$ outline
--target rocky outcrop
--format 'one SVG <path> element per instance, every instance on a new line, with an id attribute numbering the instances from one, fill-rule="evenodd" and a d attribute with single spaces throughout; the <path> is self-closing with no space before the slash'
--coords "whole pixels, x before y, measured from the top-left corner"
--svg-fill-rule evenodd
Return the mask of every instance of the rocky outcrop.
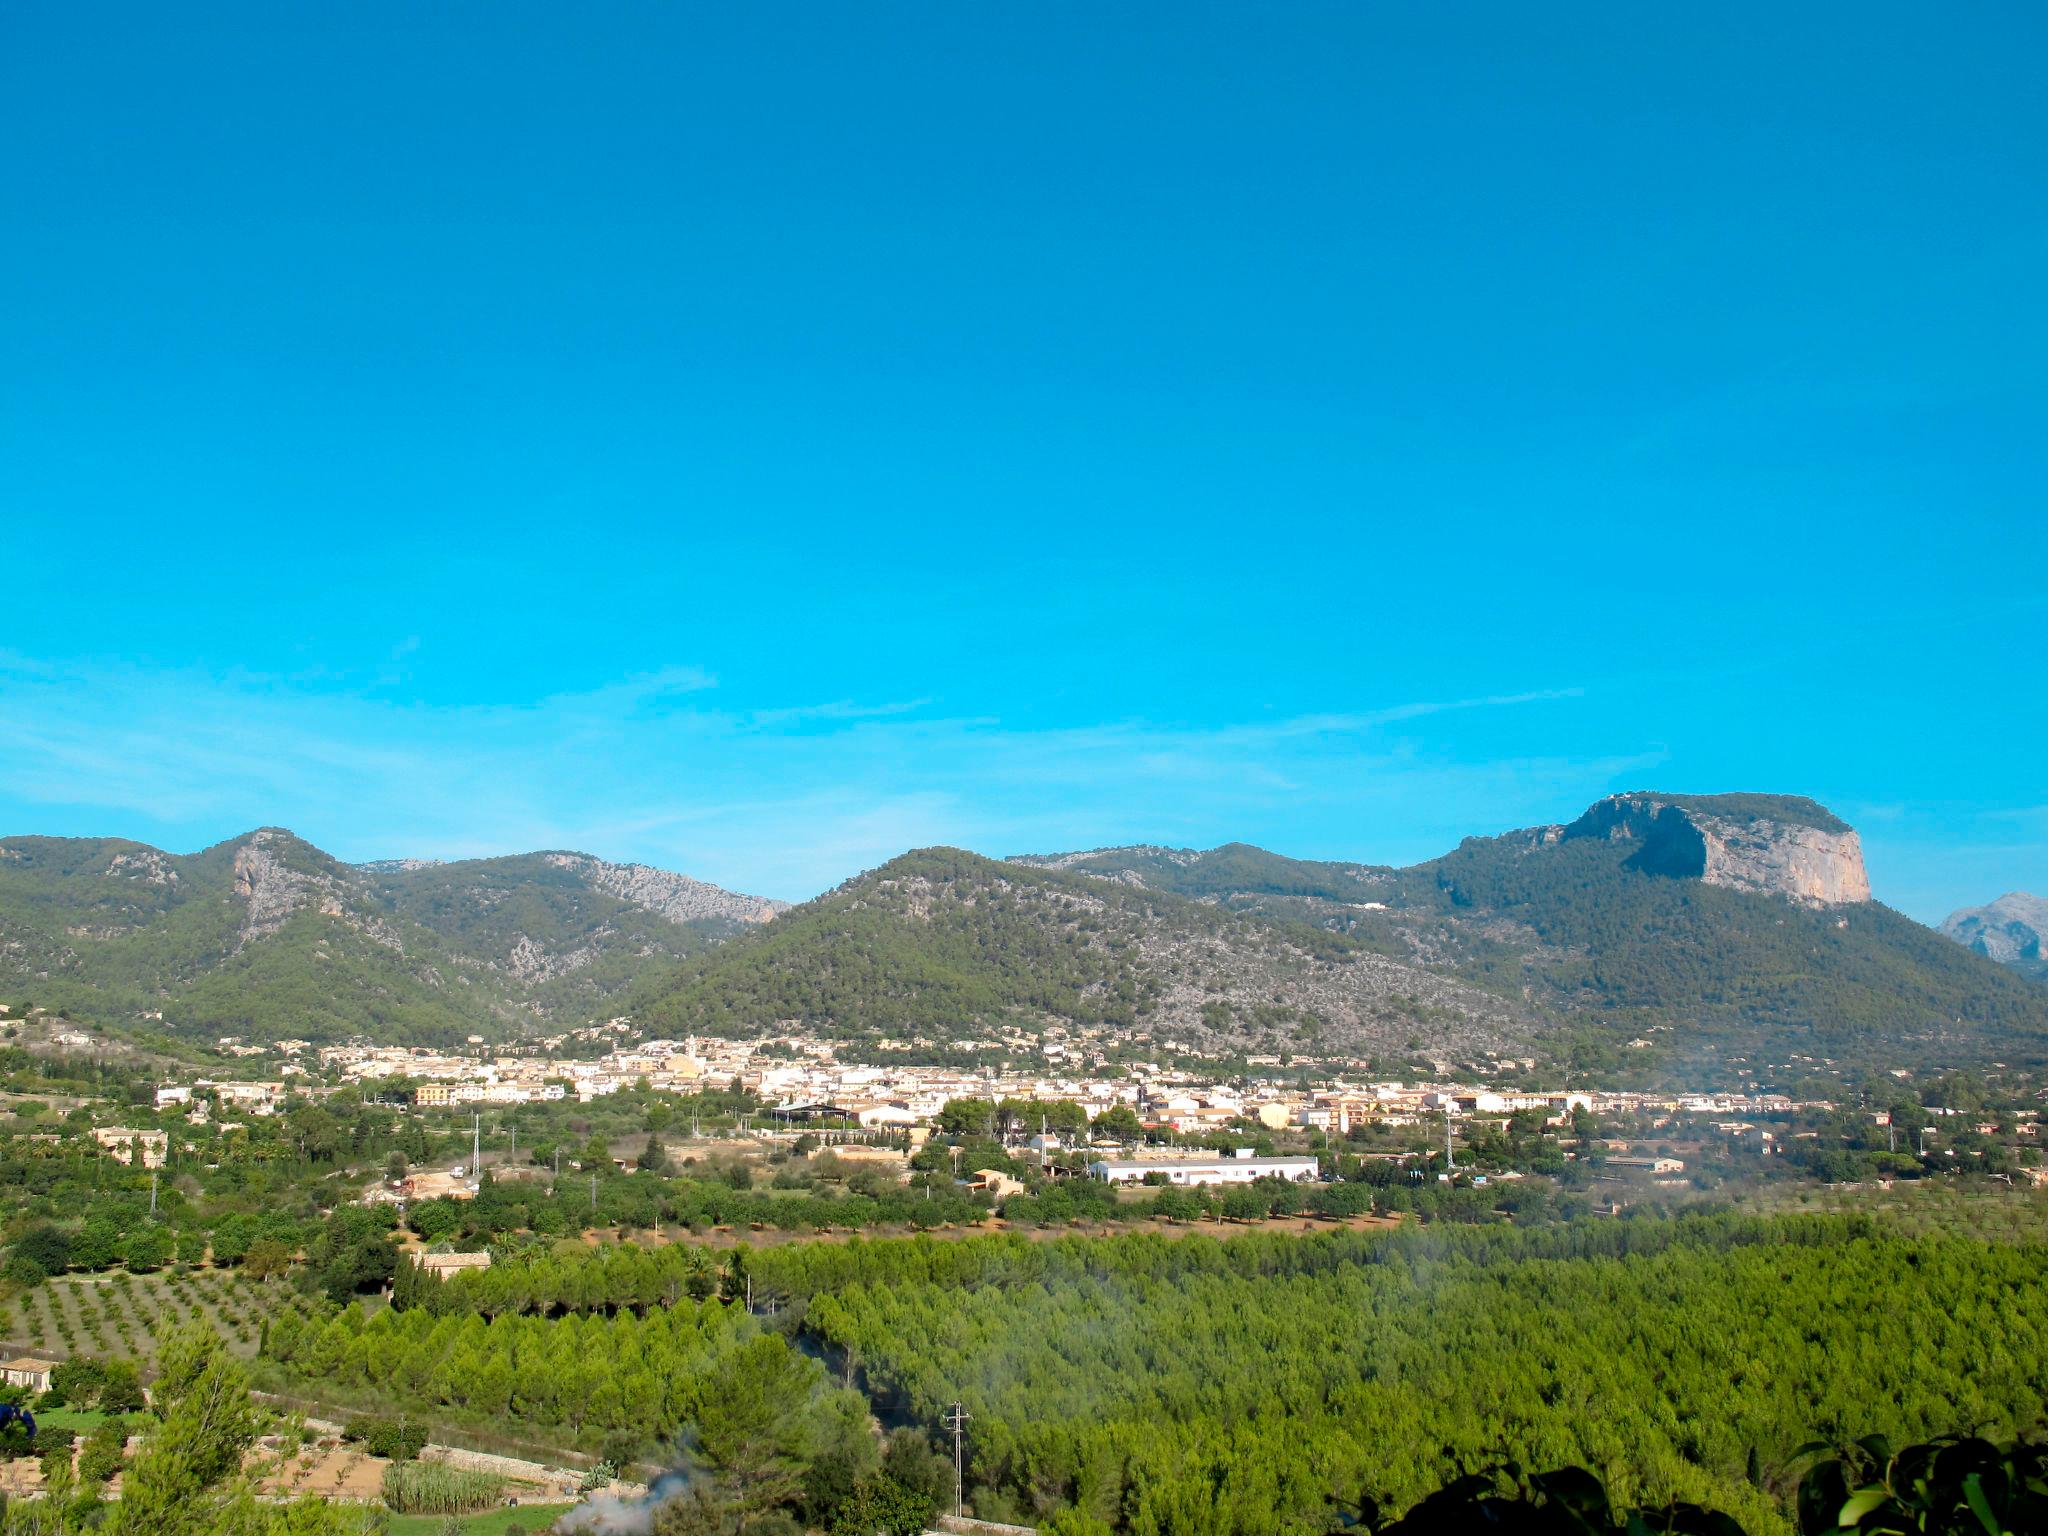
<path id="1" fill-rule="evenodd" d="M 286 836 L 269 828 L 252 833 L 235 853 L 232 873 L 234 894 L 245 903 L 240 939 L 241 945 L 278 931 L 299 911 L 313 904 L 333 916 L 341 911 L 337 882 L 294 869 L 280 855 Z"/>
<path id="2" fill-rule="evenodd" d="M 157 849 L 140 846 L 114 853 L 107 866 L 106 873 L 109 877 L 136 880 L 159 886 L 175 886 L 179 877 L 168 856 Z"/>
<path id="3" fill-rule="evenodd" d="M 594 889 L 678 923 L 700 920 L 723 920 L 749 924 L 765 923 L 787 907 L 786 903 L 738 894 L 706 882 L 640 864 L 612 864 L 584 854 L 555 852 L 542 855 L 548 863 L 573 872 Z"/>
<path id="4" fill-rule="evenodd" d="M 1132 860 L 1184 867 L 1199 863 L 1203 855 L 1199 850 L 1144 844 L 1043 855 L 1012 855 L 1006 861 L 1034 867 L 1059 870 L 1079 869 L 1087 873 L 1101 874 L 1106 872 L 1089 866 L 1107 863 L 1121 863 Z M 1110 873 L 1126 873 L 1131 871 L 1119 869 Z M 1127 883 L 1143 884 L 1135 880 Z"/>
<path id="5" fill-rule="evenodd" d="M 1857 833 L 1808 801 L 1761 796 L 1687 797 L 1632 793 L 1602 799 L 1561 832 L 1562 839 L 1594 837 L 1640 843 L 1629 865 L 1647 873 L 1779 896 L 1814 907 L 1869 901 L 1871 892 Z"/>
<path id="6" fill-rule="evenodd" d="M 506 969 L 525 984 L 545 983 L 589 966 L 598 958 L 600 951 L 594 944 L 587 944 L 563 953 L 553 953 L 530 936 L 522 933 L 517 938 L 507 958 Z M 609 935 L 601 932 L 597 937 L 601 939 Z"/>
<path id="7" fill-rule="evenodd" d="M 1993 961 L 2032 976 L 2048 979 L 2048 900 L 2025 893 L 2009 893 L 1984 906 L 1959 910 L 1943 921 L 1940 932 Z"/>
<path id="8" fill-rule="evenodd" d="M 246 903 L 237 947 L 279 931 L 300 911 L 311 910 L 346 922 L 376 942 L 402 955 L 405 951 L 404 939 L 390 923 L 364 906 L 365 893 L 359 890 L 347 870 L 285 831 L 266 827 L 249 835 L 235 853 L 232 869 L 232 892 Z"/>

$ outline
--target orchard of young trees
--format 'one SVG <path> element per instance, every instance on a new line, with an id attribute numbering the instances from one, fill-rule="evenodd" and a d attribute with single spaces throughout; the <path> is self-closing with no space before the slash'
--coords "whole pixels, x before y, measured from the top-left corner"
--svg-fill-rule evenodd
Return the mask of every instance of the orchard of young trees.
<path id="1" fill-rule="evenodd" d="M 950 1403 L 967 1405 L 969 1501 L 983 1517 L 1033 1521 L 1062 1536 L 1116 1532 L 1235 1536 L 1324 1532 L 1340 1505 L 1408 1511 L 1438 1488 L 1502 1465 L 1589 1468 L 1620 1507 L 1718 1510 L 1751 1536 L 1791 1532 L 1802 1445 L 1885 1435 L 1895 1444 L 1961 1432 L 2008 1437 L 2038 1428 L 2048 1396 L 2048 1247 L 1943 1234 L 1911 1236 L 1861 1216 L 1752 1217 L 1720 1212 L 1523 1228 L 1442 1223 L 1390 1232 L 1163 1236 L 910 1238 L 733 1250 L 719 1269 L 684 1249 L 537 1252 L 471 1278 L 406 1284 L 400 1308 L 275 1323 L 267 1353 L 294 1380 L 415 1414 L 522 1420 L 590 1446 L 648 1449 L 681 1437 L 727 1485 L 701 1427 L 730 1394 L 771 1379 L 794 1397 L 763 1506 L 830 1527 L 839 1508 L 891 1508 L 864 1425 L 871 1410 L 928 1455 Z"/>
<path id="2" fill-rule="evenodd" d="M 992 1237 L 963 1244 L 881 1243 L 750 1256 L 756 1287 L 779 1286 L 803 1302 L 803 1327 L 849 1367 L 883 1409 L 932 1425 L 955 1399 L 975 1417 L 970 1474 L 983 1515 L 1046 1521 L 1060 1531 L 1173 1531 L 1195 1536 L 1325 1529 L 1332 1495 L 1399 1511 L 1450 1480 L 1501 1462 L 1592 1467 L 1629 1503 L 1693 1502 L 1726 1512 L 1757 1536 L 1791 1530 L 1785 1468 L 1801 1444 L 1884 1434 L 1895 1442 L 1972 1429 L 2008 1435 L 2038 1425 L 2048 1394 L 2048 1256 L 2040 1247 L 1890 1236 L 1866 1220 L 1711 1218 L 1518 1230 L 1441 1227 L 1399 1234 L 1166 1240 L 1146 1235 L 1036 1245 Z"/>

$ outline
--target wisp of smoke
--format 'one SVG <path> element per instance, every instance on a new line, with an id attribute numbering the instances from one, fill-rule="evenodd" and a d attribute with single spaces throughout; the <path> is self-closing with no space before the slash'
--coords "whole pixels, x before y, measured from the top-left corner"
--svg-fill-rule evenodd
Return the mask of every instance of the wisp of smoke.
<path id="1" fill-rule="evenodd" d="M 583 1536 L 647 1536 L 655 1516 L 662 1506 L 685 1491 L 691 1482 L 687 1470 L 676 1466 L 657 1477 L 643 1496 L 629 1499 L 610 1494 L 595 1494 L 559 1520 L 555 1529 L 565 1533 L 579 1533 Z"/>

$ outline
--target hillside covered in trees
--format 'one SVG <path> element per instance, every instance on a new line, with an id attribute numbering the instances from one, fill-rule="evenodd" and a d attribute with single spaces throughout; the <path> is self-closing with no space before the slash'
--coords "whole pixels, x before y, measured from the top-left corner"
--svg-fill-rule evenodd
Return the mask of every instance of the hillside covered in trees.
<path id="1" fill-rule="evenodd" d="M 1161 892 L 939 848 L 909 853 L 652 982 L 633 999 L 635 1020 L 653 1033 L 744 1032 L 795 1026 L 845 1037 L 948 1041 L 1010 1028 L 1034 1031 L 1053 1025 L 1101 1028 L 1126 1041 L 1181 1041 L 1217 1048 L 1394 1052 L 1426 1042 L 1439 1049 L 1475 1050 L 1524 1038 L 1530 1021 L 1517 1003 L 1394 959 L 1367 940 L 1308 925 L 1257 920 Z"/>
<path id="2" fill-rule="evenodd" d="M 420 1044 L 520 1033 L 549 1018 L 579 1023 L 600 1012 L 645 967 L 686 956 L 771 911 L 770 905 L 678 876 L 561 853 L 437 864 L 346 865 L 282 829 L 266 828 L 191 855 L 175 855 L 124 839 L 0 838 L 0 991 L 113 1025 L 145 1023 L 184 1036 L 323 1039 L 357 1035 Z"/>
<path id="3" fill-rule="evenodd" d="M 998 861 L 945 847 L 913 851 L 791 910 L 661 871 L 556 852 L 461 862 L 346 865 L 272 828 L 187 857 L 115 840 L 0 840 L 0 988 L 113 1025 L 140 1022 L 188 1037 L 373 1037 L 421 1044 L 511 1036 L 629 1013 L 649 1035 L 811 1033 L 947 1053 L 968 1042 L 1093 1033 L 1096 1053 L 1151 1058 L 1176 1052 L 1457 1063 L 1552 1055 L 1642 1081 L 1701 1080 L 1701 1068 L 1812 1056 L 1859 1068 L 2048 1061 L 2048 988 L 1868 899 L 1858 843 L 1841 818 L 1798 796 L 1612 796 L 1569 824 L 1469 839 L 1441 857 L 1408 868 L 1291 859 L 1240 843 L 1203 852 L 1146 846 Z"/>
<path id="4" fill-rule="evenodd" d="M 1660 872 L 1640 839 L 1589 814 L 1578 823 L 1470 839 L 1437 859 L 1406 868 L 1295 860 L 1237 843 L 1204 852 L 1143 847 L 1024 858 L 1026 864 L 1167 893 L 1266 921 L 1316 927 L 1523 1005 L 1543 1018 L 1548 1040 L 1589 1025 L 1604 1041 L 1648 1040 L 1636 1064 L 1664 1071 L 1750 1052 L 1781 1060 L 1792 1052 L 1878 1063 L 2048 1058 L 2048 988 L 2013 973 L 1874 901 L 1817 903 Z M 1734 828 L 1768 827 L 1837 840 L 1851 835 L 1845 823 L 1817 803 L 1796 796 L 1658 796 L 1659 802 Z"/>

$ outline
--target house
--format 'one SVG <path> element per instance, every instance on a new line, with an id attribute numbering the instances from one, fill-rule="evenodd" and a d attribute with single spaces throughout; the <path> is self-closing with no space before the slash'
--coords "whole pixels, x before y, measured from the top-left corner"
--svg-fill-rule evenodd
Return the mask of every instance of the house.
<path id="1" fill-rule="evenodd" d="M 415 1105 L 421 1107 L 444 1107 L 453 1103 L 453 1091 L 450 1085 L 445 1083 L 420 1083 L 415 1090 L 414 1097 Z"/>
<path id="2" fill-rule="evenodd" d="M 1685 1165 L 1681 1159 L 1665 1156 L 1619 1156 L 1606 1159 L 1608 1168 L 1643 1170 L 1658 1174 L 1683 1172 Z"/>
<path id="3" fill-rule="evenodd" d="M 437 1279 L 444 1279 L 457 1272 L 488 1269 L 492 1261 L 489 1252 L 420 1253 L 416 1258 L 417 1265 L 425 1274 Z"/>
<path id="4" fill-rule="evenodd" d="M 864 1129 L 902 1128 L 914 1124 L 920 1117 L 903 1100 L 886 1101 L 855 1101 L 844 1106 L 849 1115 Z"/>
<path id="5" fill-rule="evenodd" d="M 134 1167 L 161 1168 L 165 1163 L 168 1146 L 167 1132 L 155 1130 L 139 1130 L 122 1127 L 99 1127 L 93 1133 L 95 1140 L 118 1159 Z"/>
<path id="6" fill-rule="evenodd" d="M 24 1356 L 0 1362 L 0 1384 L 27 1389 L 39 1394 L 49 1391 L 53 1373 L 59 1363 L 41 1358 Z"/>
<path id="7" fill-rule="evenodd" d="M 974 1172 L 965 1182 L 967 1188 L 973 1191 L 991 1194 L 1000 1200 L 1025 1193 L 1027 1188 L 1023 1181 L 998 1170 L 985 1169 Z"/>
<path id="8" fill-rule="evenodd" d="M 1300 1183 L 1318 1178 L 1321 1166 L 1315 1157 L 1256 1157 L 1247 1149 L 1230 1156 L 1207 1159 L 1144 1160 L 1102 1160 L 1089 1165 L 1089 1176 L 1114 1184 L 1142 1184 L 1149 1175 L 1162 1175 L 1166 1183 L 1179 1186 L 1246 1184 L 1261 1178 L 1279 1178 Z"/>
<path id="9" fill-rule="evenodd" d="M 284 1095 L 283 1081 L 260 1082 L 229 1081 L 212 1084 L 223 1109 L 240 1108 L 256 1115 L 270 1115 L 276 1112 L 278 1102 Z"/>

